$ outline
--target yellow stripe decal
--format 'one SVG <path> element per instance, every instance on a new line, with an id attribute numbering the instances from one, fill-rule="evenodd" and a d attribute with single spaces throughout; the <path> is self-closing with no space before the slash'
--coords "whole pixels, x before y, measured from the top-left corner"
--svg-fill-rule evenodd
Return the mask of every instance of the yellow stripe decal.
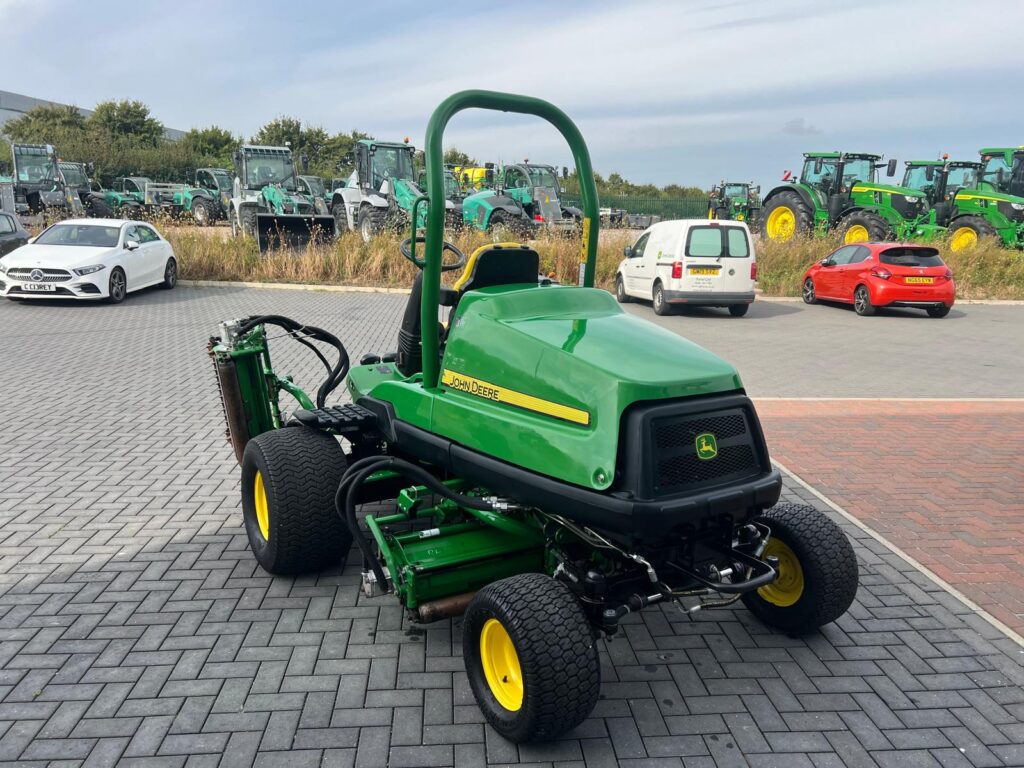
<path id="1" fill-rule="evenodd" d="M 442 384 L 446 386 L 469 394 L 585 426 L 589 424 L 590 418 L 587 411 L 556 403 L 522 393 L 446 369 L 442 373 Z"/>
<path id="2" fill-rule="evenodd" d="M 853 192 L 866 192 L 871 191 L 892 194 L 893 190 L 867 186 L 855 185 L 852 189 Z"/>
<path id="3" fill-rule="evenodd" d="M 960 193 L 956 195 L 957 199 L 966 200 L 976 199 L 983 200 L 989 200 L 997 202 L 1004 202 L 999 198 L 982 195 L 966 194 Z"/>

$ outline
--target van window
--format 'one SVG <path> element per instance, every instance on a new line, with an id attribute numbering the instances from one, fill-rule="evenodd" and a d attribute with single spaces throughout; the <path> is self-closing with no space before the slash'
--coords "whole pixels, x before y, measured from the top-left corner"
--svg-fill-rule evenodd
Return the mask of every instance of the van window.
<path id="1" fill-rule="evenodd" d="M 644 254 L 648 241 L 650 237 L 650 233 L 645 233 L 635 244 L 632 249 L 633 258 L 642 258 Z"/>
<path id="2" fill-rule="evenodd" d="M 709 257 L 718 258 L 722 257 L 745 258 L 750 257 L 750 250 L 746 231 L 740 227 L 702 226 L 695 226 L 690 228 L 687 238 L 685 255 L 693 257 Z"/>

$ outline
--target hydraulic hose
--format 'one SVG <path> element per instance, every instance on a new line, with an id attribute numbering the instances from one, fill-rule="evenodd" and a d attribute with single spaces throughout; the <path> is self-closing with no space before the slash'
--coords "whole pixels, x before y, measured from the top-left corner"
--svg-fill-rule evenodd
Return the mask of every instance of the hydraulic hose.
<path id="1" fill-rule="evenodd" d="M 312 349 L 327 370 L 327 377 L 317 391 L 316 404 L 318 408 L 324 407 L 327 396 L 339 386 L 347 374 L 350 366 L 350 359 L 346 349 L 339 339 L 329 332 L 321 328 L 305 325 L 286 317 L 278 315 L 263 315 L 249 318 L 239 325 L 239 334 L 247 333 L 259 324 L 274 325 L 282 328 L 297 341 Z M 338 359 L 332 367 L 322 353 L 303 336 L 331 345 L 338 351 Z"/>
<path id="2" fill-rule="evenodd" d="M 458 493 L 450 489 L 434 476 L 421 467 L 396 457 L 380 455 L 361 459 L 348 467 L 342 478 L 335 496 L 336 512 L 345 523 L 379 584 L 386 588 L 387 580 L 383 567 L 359 526 L 356 516 L 358 489 L 369 476 L 380 471 L 389 470 L 426 487 L 435 494 L 448 499 L 464 507 L 486 511 L 493 511 L 493 506 L 482 499 Z"/>

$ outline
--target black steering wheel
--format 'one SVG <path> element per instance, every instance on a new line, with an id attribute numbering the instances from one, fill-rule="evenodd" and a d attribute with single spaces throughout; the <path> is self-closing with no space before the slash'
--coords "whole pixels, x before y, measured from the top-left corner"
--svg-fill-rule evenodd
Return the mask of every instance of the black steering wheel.
<path id="1" fill-rule="evenodd" d="M 444 251 L 451 251 L 456 257 L 456 261 L 449 264 L 442 263 L 441 268 L 442 272 L 454 271 L 465 267 L 467 260 L 466 256 L 458 248 L 448 241 L 443 241 L 442 256 Z M 400 248 L 402 255 L 416 266 L 422 270 L 426 264 L 422 258 L 414 257 L 411 247 L 413 240 L 412 238 L 407 238 L 401 243 Z M 418 243 L 426 243 L 426 237 L 419 234 L 414 240 Z"/>

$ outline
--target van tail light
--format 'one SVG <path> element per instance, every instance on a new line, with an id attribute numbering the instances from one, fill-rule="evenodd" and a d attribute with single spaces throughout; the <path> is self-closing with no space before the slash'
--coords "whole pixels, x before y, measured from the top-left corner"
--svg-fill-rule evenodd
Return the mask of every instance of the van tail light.
<path id="1" fill-rule="evenodd" d="M 757 280 L 757 262 L 751 262 L 750 269 L 750 280 Z"/>
<path id="2" fill-rule="evenodd" d="M 675 261 L 672 265 L 672 271 L 671 275 L 672 279 L 678 279 L 682 278 L 682 266 L 683 266 L 681 261 Z"/>
<path id="3" fill-rule="evenodd" d="M 883 279 L 888 280 L 892 277 L 892 273 L 888 270 L 883 267 L 873 267 L 870 271 L 870 275 Z"/>
<path id="4" fill-rule="evenodd" d="M 947 267 L 943 275 L 946 280 L 952 280 L 953 278 L 953 274 L 952 270 Z"/>

